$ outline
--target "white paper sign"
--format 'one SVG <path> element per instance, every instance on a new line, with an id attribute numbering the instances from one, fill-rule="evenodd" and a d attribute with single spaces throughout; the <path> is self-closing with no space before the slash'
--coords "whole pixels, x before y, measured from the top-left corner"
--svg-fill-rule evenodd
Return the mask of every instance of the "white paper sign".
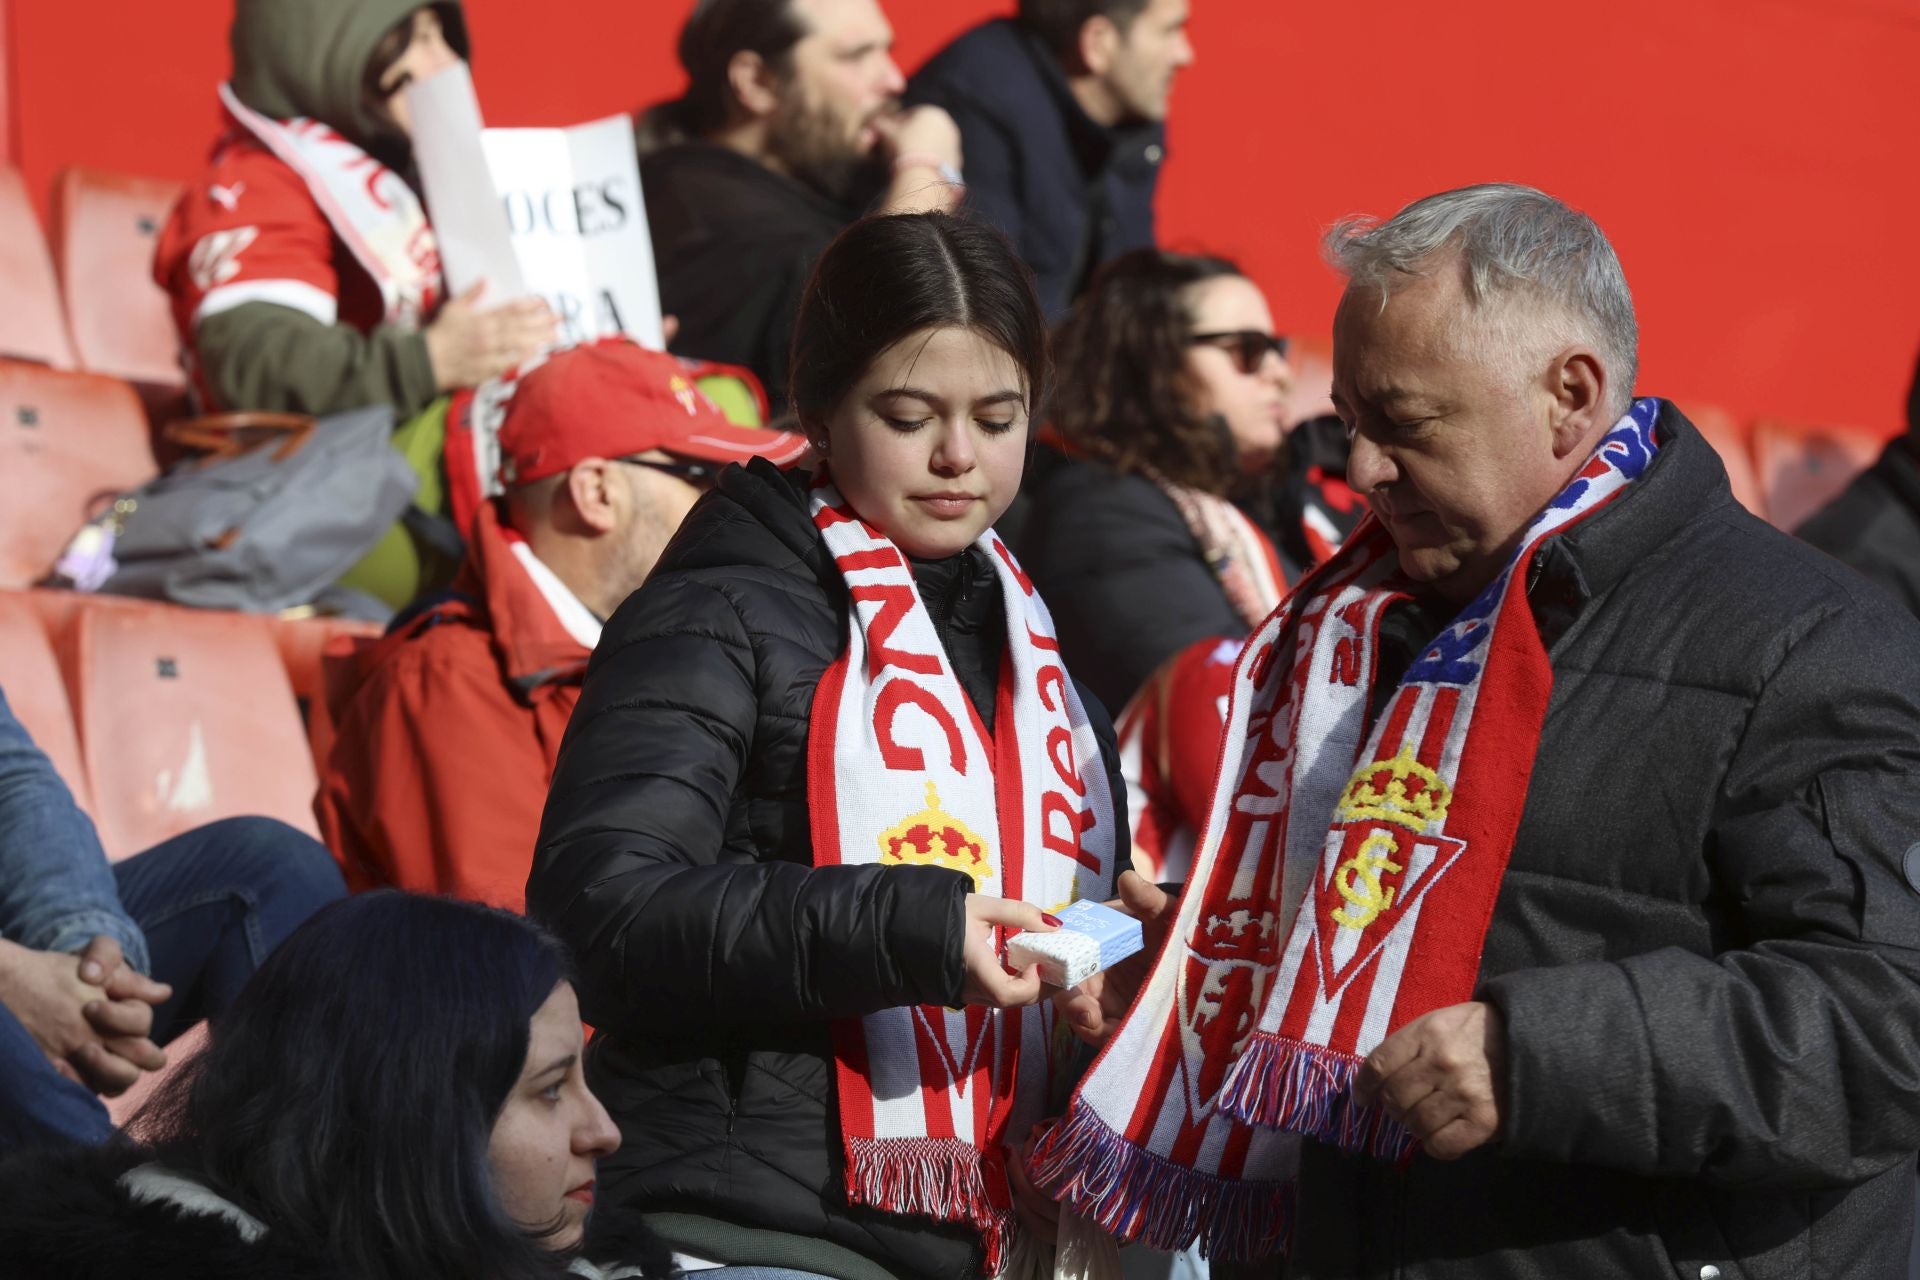
<path id="1" fill-rule="evenodd" d="M 624 332 L 652 349 L 664 347 L 655 263 L 642 195 L 632 123 L 625 115 L 564 129 L 488 129 L 482 137 L 486 157 L 503 204 L 514 250 L 529 290 L 548 299 L 569 341 Z"/>
<path id="2" fill-rule="evenodd" d="M 562 341 L 577 341 L 624 332 L 655 350 L 665 346 L 650 232 L 646 220 L 631 120 L 621 115 L 565 129 L 483 129 L 472 82 L 463 62 L 406 90 L 416 156 L 450 291 L 456 297 L 478 280 L 488 281 L 484 306 L 530 295 L 545 297 L 560 322 Z"/>
<path id="3" fill-rule="evenodd" d="M 467 64 L 461 61 L 430 78 L 413 82 L 405 91 L 415 155 L 440 251 L 450 296 L 460 296 L 482 279 L 489 285 L 480 305 L 487 308 L 528 294 L 504 210 L 496 191 L 482 143 L 482 121 Z"/>

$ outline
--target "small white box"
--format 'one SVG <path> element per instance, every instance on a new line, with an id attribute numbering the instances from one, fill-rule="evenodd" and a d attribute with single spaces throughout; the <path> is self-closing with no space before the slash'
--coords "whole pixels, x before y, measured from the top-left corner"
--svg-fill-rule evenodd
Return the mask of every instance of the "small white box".
<path id="1" fill-rule="evenodd" d="M 1038 964 L 1042 981 L 1055 986 L 1071 987 L 1143 949 L 1141 922 L 1096 900 L 1082 899 L 1058 913 L 1062 928 L 1050 933 L 1025 932 L 1012 939 L 1007 945 L 1007 962 L 1019 969 Z"/>

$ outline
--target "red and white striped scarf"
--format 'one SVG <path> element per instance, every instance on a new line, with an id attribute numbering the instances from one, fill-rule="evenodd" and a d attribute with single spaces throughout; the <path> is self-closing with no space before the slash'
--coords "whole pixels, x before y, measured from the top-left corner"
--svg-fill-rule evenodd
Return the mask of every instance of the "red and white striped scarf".
<path id="1" fill-rule="evenodd" d="M 1364 1057 L 1388 1035 L 1419 1015 L 1472 998 L 1484 941 L 1520 819 L 1553 675 L 1524 591 L 1526 569 L 1543 542 L 1616 500 L 1652 460 L 1658 401 L 1642 400 L 1618 423 L 1575 477 L 1532 523 L 1505 570 L 1413 661 L 1376 724 L 1367 715 L 1383 612 L 1406 593 L 1391 537 L 1372 518 L 1250 638 L 1235 674 L 1225 737 L 1198 857 L 1170 936 L 1142 993 L 1032 1162 L 1037 1182 L 1117 1235 L 1171 1250 L 1199 1238 L 1213 1256 L 1256 1259 L 1280 1251 L 1288 1231 L 1291 1167 L 1299 1136 L 1390 1159 L 1410 1153 L 1412 1137 L 1376 1107 L 1359 1107 L 1350 1089 Z"/>
<path id="2" fill-rule="evenodd" d="M 995 568 L 1008 619 L 991 735 L 986 731 L 953 670 L 905 558 L 889 539 L 857 516 L 822 475 L 811 495 L 812 518 L 850 590 L 847 650 L 827 670 L 815 694 L 808 747 L 809 812 L 816 865 L 942 865 L 971 875 L 975 892 L 1027 901 L 1051 912 L 1081 897 L 1106 898 L 1114 881 L 1114 804 L 1094 730 L 1064 668 L 1047 608 L 996 534 L 989 530 L 976 543 Z M 1019 1140 L 1048 1113 L 1054 1072 L 1071 1050 L 1047 1002 L 1021 1009 L 899 1007 L 833 1025 L 849 1202 L 972 1225 L 984 1236 L 989 1273 L 998 1273 L 1009 1259 L 1014 1229 L 1002 1141 Z"/>
<path id="3" fill-rule="evenodd" d="M 439 247 L 420 199 L 403 178 L 326 124 L 302 116 L 278 121 L 247 107 L 227 84 L 218 89 L 224 110 L 234 124 L 253 136 L 302 178 L 331 227 L 379 288 L 385 310 L 384 322 L 410 328 L 421 324 L 437 305 L 442 283 Z"/>

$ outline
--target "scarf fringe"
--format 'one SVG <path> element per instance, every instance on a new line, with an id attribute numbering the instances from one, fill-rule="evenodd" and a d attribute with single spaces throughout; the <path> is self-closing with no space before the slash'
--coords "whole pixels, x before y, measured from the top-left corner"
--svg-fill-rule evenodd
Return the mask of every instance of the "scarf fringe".
<path id="1" fill-rule="evenodd" d="M 849 1203 L 862 1204 L 893 1213 L 921 1216 L 940 1221 L 969 1223 L 981 1232 L 986 1251 L 987 1275 L 998 1275 L 1008 1257 L 1014 1223 L 1011 1213 L 994 1205 L 988 1196 L 979 1153 L 972 1145 L 957 1139 L 875 1139 L 848 1137 L 846 1179 Z"/>
<path id="2" fill-rule="evenodd" d="M 1295 1197 L 1293 1183 L 1244 1181 L 1201 1173 L 1143 1149 L 1109 1128 L 1089 1107 L 1076 1103 L 1036 1147 L 1028 1169 L 1034 1184 L 1117 1237 L 1171 1253 L 1200 1240 L 1203 1255 L 1219 1260 L 1256 1261 L 1282 1255 L 1290 1238 Z"/>
<path id="3" fill-rule="evenodd" d="M 1219 1111 L 1245 1124 L 1296 1132 L 1350 1153 L 1362 1153 L 1399 1163 L 1409 1158 L 1416 1142 L 1412 1134 L 1377 1106 L 1361 1106 L 1353 1097 L 1353 1083 L 1364 1060 L 1355 1055 L 1257 1030 L 1226 1076 L 1218 1101 Z"/>

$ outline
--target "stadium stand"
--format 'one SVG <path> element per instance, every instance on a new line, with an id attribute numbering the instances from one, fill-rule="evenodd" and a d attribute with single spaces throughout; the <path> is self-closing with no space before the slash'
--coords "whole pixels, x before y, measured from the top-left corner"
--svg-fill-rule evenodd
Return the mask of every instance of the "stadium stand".
<path id="1" fill-rule="evenodd" d="M 74 367 L 75 357 L 65 321 L 55 270 L 28 192 L 20 173 L 11 167 L 0 167 L 0 291 L 4 291 L 8 305 L 0 309 L 0 355 L 45 363 L 61 369 Z"/>
<path id="2" fill-rule="evenodd" d="M 185 385 L 167 295 L 151 278 L 155 241 L 182 184 L 71 167 L 60 174 L 53 186 L 50 219 L 54 258 L 79 366 L 147 386 L 180 389 Z"/>
<path id="3" fill-rule="evenodd" d="M 1880 436 L 1844 427 L 1793 424 L 1765 419 L 1752 426 L 1751 443 L 1758 479 L 1765 492 L 1769 519 L 1778 527 L 1790 532 L 1840 494 L 1858 473 L 1873 464 L 1886 444 Z"/>
<path id="4" fill-rule="evenodd" d="M 310 805 L 318 781 L 291 683 L 266 622 L 253 616 L 124 601 L 89 601 L 55 635 L 55 646 L 73 705 L 84 768 L 103 843 L 112 857 L 123 857 L 210 821 L 243 814 L 264 814 L 312 834 L 316 830 Z"/>
<path id="5" fill-rule="evenodd" d="M 37 365 L 0 360 L 0 587 L 20 587 L 44 578 L 76 530 L 114 495 L 142 484 L 156 474 L 146 417 L 138 395 L 124 382 L 96 374 L 64 372 Z"/>

